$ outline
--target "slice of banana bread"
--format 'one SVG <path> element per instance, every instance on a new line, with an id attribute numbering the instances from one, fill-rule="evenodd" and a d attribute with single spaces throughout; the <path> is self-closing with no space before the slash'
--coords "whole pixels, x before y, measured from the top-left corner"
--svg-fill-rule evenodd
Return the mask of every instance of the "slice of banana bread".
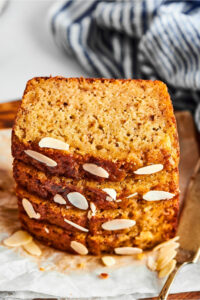
<path id="1" fill-rule="evenodd" d="M 114 252 L 114 248 L 122 246 L 136 246 L 142 249 L 148 249 L 174 236 L 176 231 L 177 224 L 178 204 L 178 195 L 171 199 L 158 201 L 148 201 L 141 199 L 139 200 L 132 198 L 132 206 L 125 208 L 113 208 L 105 210 L 96 207 L 92 210 L 92 206 L 84 210 L 74 207 L 50 201 L 29 193 L 21 187 L 17 187 L 18 203 L 20 215 L 25 215 L 30 218 L 26 221 L 27 225 L 32 222 L 32 220 L 55 226 L 70 233 L 86 233 L 86 242 L 89 253 L 98 254 L 103 251 Z M 34 233 L 37 239 L 37 232 Z M 56 240 L 53 245 L 56 247 Z M 40 235 L 38 232 L 38 237 L 40 240 Z M 59 248 L 59 241 L 57 248 Z"/>
<path id="2" fill-rule="evenodd" d="M 98 181 L 120 181 L 127 177 L 134 177 L 138 174 L 146 174 L 146 181 L 151 180 L 148 176 L 149 172 L 158 172 L 163 169 L 168 171 L 177 170 L 179 155 L 178 143 L 175 120 L 172 106 L 166 85 L 159 81 L 131 80 L 97 79 L 71 78 L 67 79 L 59 77 L 53 78 L 35 78 L 29 81 L 23 96 L 21 108 L 19 109 L 13 130 L 12 139 L 12 152 L 14 157 L 34 166 L 40 170 L 55 175 L 60 175 L 70 178 L 81 179 L 86 178 Z M 157 165 L 154 169 L 145 170 L 141 169 L 152 164 Z"/>

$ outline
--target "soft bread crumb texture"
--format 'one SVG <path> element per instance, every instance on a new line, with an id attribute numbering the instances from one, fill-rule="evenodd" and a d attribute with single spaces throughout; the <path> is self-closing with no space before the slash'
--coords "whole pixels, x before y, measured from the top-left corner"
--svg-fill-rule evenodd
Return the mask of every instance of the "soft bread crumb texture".
<path id="1" fill-rule="evenodd" d="M 160 156 L 160 152 L 163 151 L 170 156 L 177 162 L 178 156 L 178 147 L 175 122 L 172 105 L 168 94 L 166 85 L 159 81 L 131 80 L 97 79 L 71 78 L 67 79 L 59 77 L 53 78 L 34 78 L 28 82 L 23 98 L 21 107 L 18 113 L 14 128 L 14 132 L 21 142 L 25 144 L 34 143 L 38 144 L 41 139 L 45 137 L 50 137 L 58 139 L 69 144 L 69 154 L 89 155 L 100 158 L 113 161 L 122 160 L 129 162 L 140 159 L 146 154 L 150 152 L 152 159 Z"/>

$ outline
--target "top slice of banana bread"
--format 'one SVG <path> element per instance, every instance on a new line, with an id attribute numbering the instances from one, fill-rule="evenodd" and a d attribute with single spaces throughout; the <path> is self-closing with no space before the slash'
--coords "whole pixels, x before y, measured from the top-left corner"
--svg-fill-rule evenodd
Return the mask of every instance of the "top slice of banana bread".
<path id="1" fill-rule="evenodd" d="M 77 179 L 84 178 L 99 180 L 119 181 L 129 176 L 134 177 L 135 172 L 139 169 L 151 165 L 156 165 L 153 172 L 162 168 L 168 170 L 177 169 L 179 158 L 179 150 L 175 119 L 171 102 L 166 85 L 160 81 L 132 80 L 97 79 L 51 77 L 49 78 L 35 78 L 28 81 L 13 129 L 12 142 L 12 152 L 14 157 L 34 166 L 40 170 L 56 175 L 60 175 Z M 151 172 L 151 170 L 145 169 L 138 172 Z"/>

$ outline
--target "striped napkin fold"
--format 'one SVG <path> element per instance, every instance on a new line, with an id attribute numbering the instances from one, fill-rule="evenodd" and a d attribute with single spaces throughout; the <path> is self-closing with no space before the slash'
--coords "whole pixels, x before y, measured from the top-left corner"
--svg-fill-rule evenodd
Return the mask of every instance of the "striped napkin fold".
<path id="1" fill-rule="evenodd" d="M 59 1 L 54 4 L 49 13 L 51 30 L 56 43 L 70 55 L 74 56 L 84 68 L 90 76 L 96 77 L 97 76 L 109 78 L 130 78 L 159 79 L 163 81 L 168 85 L 169 89 L 175 109 L 182 110 L 189 110 L 193 113 L 198 128 L 200 131 L 200 0 L 177 1 L 163 0 L 126 0 L 122 1 L 72 0 Z"/>

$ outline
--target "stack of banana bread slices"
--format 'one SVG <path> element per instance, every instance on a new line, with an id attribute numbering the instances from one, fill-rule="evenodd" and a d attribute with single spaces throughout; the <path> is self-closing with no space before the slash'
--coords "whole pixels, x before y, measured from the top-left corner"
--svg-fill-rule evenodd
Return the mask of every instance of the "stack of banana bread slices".
<path id="1" fill-rule="evenodd" d="M 179 149 L 175 119 L 171 102 L 165 84 L 159 81 L 73 78 L 52 77 L 31 79 L 27 84 L 19 111 L 12 131 L 12 153 L 14 158 L 13 169 L 18 199 L 19 215 L 22 227 L 43 243 L 68 252 L 83 254 L 94 254 L 109 253 L 124 254 L 129 253 L 136 248 L 149 249 L 158 244 L 173 237 L 176 232 L 179 201 L 178 171 Z"/>

